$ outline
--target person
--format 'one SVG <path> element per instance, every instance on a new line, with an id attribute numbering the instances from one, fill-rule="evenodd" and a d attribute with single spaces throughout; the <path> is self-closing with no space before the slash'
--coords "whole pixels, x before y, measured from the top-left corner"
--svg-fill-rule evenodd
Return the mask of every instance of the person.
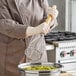
<path id="1" fill-rule="evenodd" d="M 0 0 L 0 76 L 19 76 L 18 68 L 17 67 L 19 63 L 23 56 L 25 56 L 24 54 L 26 54 L 26 63 L 27 62 L 31 61 L 30 58 L 33 58 L 39 56 L 43 57 L 44 53 L 43 51 L 45 50 L 45 45 L 44 34 L 47 34 L 49 32 L 50 28 L 50 26 L 48 25 L 53 25 L 53 23 L 55 27 L 55 21 L 58 15 L 58 10 L 56 9 L 51 9 L 51 7 L 48 11 L 49 6 L 48 5 L 48 1 L 46 0 Z M 36 51 L 38 52 L 36 54 L 41 51 L 42 50 L 42 54 L 41 52 L 40 54 L 36 56 L 36 55 L 33 57 L 34 54 L 30 55 L 32 53 L 27 53 L 31 51 L 29 50 L 28 52 L 27 49 L 30 45 L 28 44 L 33 44 L 30 42 L 35 41 L 33 40 L 37 38 L 39 39 L 35 40 L 36 42 L 36 43 L 38 42 L 39 43 L 35 46 L 37 47 L 38 45 L 38 49 L 37 50 L 39 49 L 40 51 Z M 44 21 L 49 13 L 50 14 L 51 14 L 53 18 L 51 22 L 50 23 L 50 24 L 46 24 Z M 34 59 L 33 60 L 34 62 Z"/>

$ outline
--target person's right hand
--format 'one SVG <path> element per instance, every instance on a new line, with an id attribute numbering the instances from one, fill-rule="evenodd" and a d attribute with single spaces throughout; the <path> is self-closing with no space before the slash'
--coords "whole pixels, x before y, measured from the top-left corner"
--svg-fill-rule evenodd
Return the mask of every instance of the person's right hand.
<path id="1" fill-rule="evenodd" d="M 47 32 L 48 34 L 50 30 L 50 26 L 45 22 L 42 23 L 35 27 L 27 27 L 26 33 L 26 37 L 28 37 L 34 35 L 41 34 L 45 34 L 46 36 Z"/>

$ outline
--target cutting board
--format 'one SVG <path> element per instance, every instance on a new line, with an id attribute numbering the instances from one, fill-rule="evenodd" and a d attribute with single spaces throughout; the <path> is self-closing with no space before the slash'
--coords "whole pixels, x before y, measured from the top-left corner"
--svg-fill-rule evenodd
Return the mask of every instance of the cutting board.
<path id="1" fill-rule="evenodd" d="M 61 73 L 61 75 L 59 76 L 70 76 L 70 74 L 68 73 Z"/>

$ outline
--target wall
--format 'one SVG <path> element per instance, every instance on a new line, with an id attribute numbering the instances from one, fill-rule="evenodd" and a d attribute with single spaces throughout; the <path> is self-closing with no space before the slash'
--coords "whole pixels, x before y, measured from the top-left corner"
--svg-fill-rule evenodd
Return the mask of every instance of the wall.
<path id="1" fill-rule="evenodd" d="M 60 31 L 64 31 L 65 29 L 65 0 L 47 0 L 49 1 L 49 5 L 52 6 L 53 4 L 57 5 L 58 11 L 59 9 L 59 14 L 57 20 L 58 18 L 58 26 L 53 30 Z"/>

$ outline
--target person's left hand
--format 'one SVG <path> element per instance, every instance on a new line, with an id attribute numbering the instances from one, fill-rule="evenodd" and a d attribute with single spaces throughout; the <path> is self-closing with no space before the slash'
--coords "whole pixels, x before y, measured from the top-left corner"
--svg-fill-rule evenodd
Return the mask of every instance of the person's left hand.
<path id="1" fill-rule="evenodd" d="M 53 19 L 52 20 L 54 19 L 54 21 L 57 17 L 59 12 L 58 11 L 56 5 L 51 6 L 53 7 L 48 7 L 48 15 L 51 15 Z"/>

